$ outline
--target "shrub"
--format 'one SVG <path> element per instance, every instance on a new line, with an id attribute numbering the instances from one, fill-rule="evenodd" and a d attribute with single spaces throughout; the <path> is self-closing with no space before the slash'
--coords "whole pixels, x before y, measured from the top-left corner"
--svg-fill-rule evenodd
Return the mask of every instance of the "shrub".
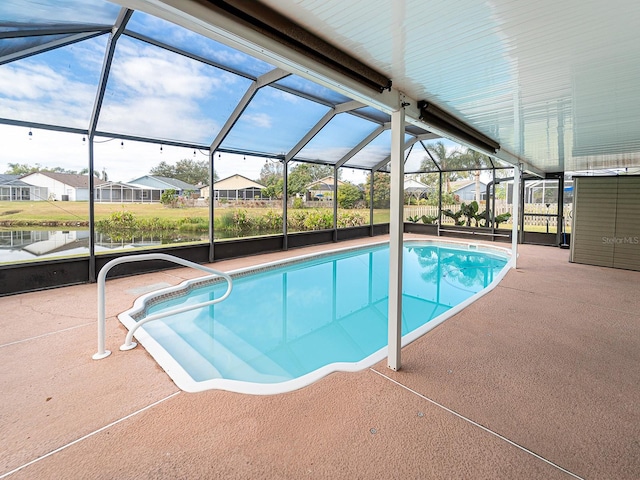
<path id="1" fill-rule="evenodd" d="M 307 215 L 306 211 L 302 210 L 297 210 L 299 211 L 294 211 L 289 214 L 287 219 L 287 223 L 288 229 L 296 231 L 302 231 L 306 229 L 305 224 L 306 217 Z"/>
<path id="2" fill-rule="evenodd" d="M 337 224 L 338 228 L 342 228 L 360 226 L 365 224 L 366 220 L 362 214 L 358 212 L 339 212 L 338 215 Z"/>
<path id="3" fill-rule="evenodd" d="M 258 217 L 259 223 L 257 226 L 259 230 L 275 230 L 282 229 L 283 223 L 282 214 L 273 210 L 268 210 L 263 216 Z"/>
<path id="4" fill-rule="evenodd" d="M 160 201 L 163 205 L 173 208 L 177 207 L 178 199 L 178 195 L 176 190 L 172 189 L 168 189 L 163 192 L 161 196 Z"/>
<path id="5" fill-rule="evenodd" d="M 325 211 L 319 210 L 310 210 L 304 222 L 304 226 L 306 230 L 318 230 L 329 229 L 333 228 L 333 216 L 332 212 Z"/>
<path id="6" fill-rule="evenodd" d="M 184 232 L 207 232 L 209 224 L 207 219 L 200 217 L 188 217 L 178 221 L 178 227 L 179 231 Z"/>
<path id="7" fill-rule="evenodd" d="M 137 227 L 135 216 L 130 212 L 123 210 L 119 212 L 113 212 L 108 219 L 97 222 L 97 226 L 107 229 L 112 230 L 133 230 Z"/>

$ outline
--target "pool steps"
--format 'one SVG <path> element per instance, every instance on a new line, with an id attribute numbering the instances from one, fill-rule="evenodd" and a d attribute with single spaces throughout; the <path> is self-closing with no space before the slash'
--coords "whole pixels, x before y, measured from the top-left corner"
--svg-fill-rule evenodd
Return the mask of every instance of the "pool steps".
<path id="1" fill-rule="evenodd" d="M 98 352 L 91 357 L 96 361 L 107 357 L 111 352 L 106 349 L 106 277 L 111 268 L 124 263 L 138 262 L 148 260 L 163 260 L 205 272 L 212 275 L 224 278 L 228 285 L 227 291 L 219 298 L 191 306 L 179 308 L 154 316 L 147 317 L 139 321 L 130 329 L 120 350 L 128 350 L 134 348 L 137 344 L 132 341 L 135 331 L 146 323 L 158 319 L 177 313 L 200 308 L 218 303 L 226 299 L 232 291 L 233 282 L 230 276 L 223 272 L 172 255 L 160 253 L 146 253 L 116 258 L 106 263 L 99 272 L 97 280 L 98 294 Z"/>
<path id="2" fill-rule="evenodd" d="M 221 372 L 206 358 L 193 348 L 187 340 L 186 340 L 173 329 L 162 322 L 156 322 L 148 327 L 153 330 L 155 340 L 159 343 L 181 364 L 190 366 L 193 370 L 198 372 L 201 378 L 222 378 Z"/>
<path id="3" fill-rule="evenodd" d="M 148 325 L 149 332 L 153 332 L 154 339 L 164 347 L 179 363 L 190 366 L 189 371 L 195 382 L 213 378 L 233 378 L 233 375 L 250 375 L 266 383 L 289 380 L 290 376 L 284 369 L 266 357 L 253 347 L 242 341 L 232 332 L 222 325 L 216 324 L 216 339 L 212 338 L 208 332 L 196 324 L 196 320 L 199 314 L 198 310 L 186 313 L 173 325 L 168 325 L 164 322 L 155 322 Z M 257 362 L 266 365 L 282 375 L 266 374 L 253 367 Z M 223 343 L 225 339 L 237 342 L 241 345 L 238 353 L 233 353 Z"/>

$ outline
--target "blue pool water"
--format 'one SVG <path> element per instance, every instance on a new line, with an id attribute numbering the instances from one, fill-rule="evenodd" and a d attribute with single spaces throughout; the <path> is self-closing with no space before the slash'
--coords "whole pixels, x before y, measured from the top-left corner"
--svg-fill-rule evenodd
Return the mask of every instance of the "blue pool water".
<path id="1" fill-rule="evenodd" d="M 307 375 L 328 365 L 360 362 L 386 346 L 389 266 L 388 244 L 342 252 L 285 265 L 262 268 L 259 272 L 235 275 L 232 294 L 221 303 L 148 323 L 143 328 L 186 372 L 196 383 L 216 379 L 263 384 L 285 382 Z M 429 243 L 406 243 L 404 249 L 402 336 L 422 328 L 428 322 L 486 288 L 506 265 L 508 257 L 496 251 Z M 194 286 L 187 294 L 167 299 L 146 308 L 147 315 L 169 308 L 207 301 L 222 295 L 226 288 L 226 282 L 202 287 Z"/>

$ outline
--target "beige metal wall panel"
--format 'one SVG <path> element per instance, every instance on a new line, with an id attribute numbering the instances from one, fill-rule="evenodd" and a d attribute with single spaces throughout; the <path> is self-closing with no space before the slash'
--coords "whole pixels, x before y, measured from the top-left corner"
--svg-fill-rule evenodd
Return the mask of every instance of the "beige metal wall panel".
<path id="1" fill-rule="evenodd" d="M 570 262 L 635 270 L 640 270 L 640 176 L 618 176 L 616 177 L 574 177 L 574 198 L 573 221 Z"/>
<path id="2" fill-rule="evenodd" d="M 635 270 L 640 270 L 640 177 L 618 177 L 618 184 L 617 193 L 618 198 L 616 216 L 616 235 L 614 239 L 614 267 L 619 268 Z"/>
<path id="3" fill-rule="evenodd" d="M 613 237 L 615 233 L 617 194 L 617 182 L 615 178 L 607 177 L 579 177 L 574 179 L 574 197 L 573 218 L 570 262 L 612 267 L 614 262 L 614 245 L 602 240 L 606 238 Z"/>

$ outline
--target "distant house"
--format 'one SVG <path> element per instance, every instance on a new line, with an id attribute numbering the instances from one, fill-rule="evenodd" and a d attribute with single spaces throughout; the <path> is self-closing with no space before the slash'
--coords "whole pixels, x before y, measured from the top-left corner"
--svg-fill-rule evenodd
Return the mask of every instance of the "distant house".
<path id="1" fill-rule="evenodd" d="M 36 172 L 22 177 L 21 181 L 47 190 L 47 196 L 38 195 L 40 197 L 33 200 L 81 201 L 89 201 L 89 179 L 88 175 L 48 172 Z M 107 182 L 94 178 L 94 187 L 97 187 Z"/>
<path id="2" fill-rule="evenodd" d="M 118 182 L 105 182 L 95 188 L 95 201 L 105 203 L 124 203 L 128 202 L 133 203 L 148 203 L 159 202 L 161 197 L 161 191 L 150 187 L 139 186 Z"/>
<path id="3" fill-rule="evenodd" d="M 256 200 L 263 199 L 262 190 L 267 187 L 238 174 L 236 174 L 216 182 L 215 181 L 213 186 L 214 194 L 214 200 L 218 201 L 223 200 Z M 210 198 L 210 186 L 205 186 L 200 189 L 200 194 L 202 198 Z"/>
<path id="4" fill-rule="evenodd" d="M 166 190 L 175 190 L 178 195 L 183 196 L 185 195 L 199 192 L 199 188 L 195 185 L 189 184 L 180 180 L 166 177 L 148 175 L 131 180 L 125 184 L 135 187 L 141 187 L 144 189 L 156 191 L 153 196 L 157 196 L 158 200 Z"/>
<path id="5" fill-rule="evenodd" d="M 334 196 L 334 176 L 329 176 L 313 182 L 306 186 L 307 194 L 306 201 L 332 201 Z M 346 184 L 346 183 L 338 179 L 338 188 Z"/>
<path id="6" fill-rule="evenodd" d="M 461 180 L 463 181 L 453 182 L 450 185 L 452 194 L 458 198 L 462 202 L 471 202 L 476 200 L 476 184 L 475 180 Z M 480 194 L 480 201 L 486 201 L 486 188 L 487 184 L 481 181 L 479 182 Z"/>
<path id="7" fill-rule="evenodd" d="M 26 201 L 44 199 L 46 200 L 48 195 L 46 187 L 38 187 L 27 183 L 20 179 L 19 175 L 0 174 L 0 201 Z"/>

